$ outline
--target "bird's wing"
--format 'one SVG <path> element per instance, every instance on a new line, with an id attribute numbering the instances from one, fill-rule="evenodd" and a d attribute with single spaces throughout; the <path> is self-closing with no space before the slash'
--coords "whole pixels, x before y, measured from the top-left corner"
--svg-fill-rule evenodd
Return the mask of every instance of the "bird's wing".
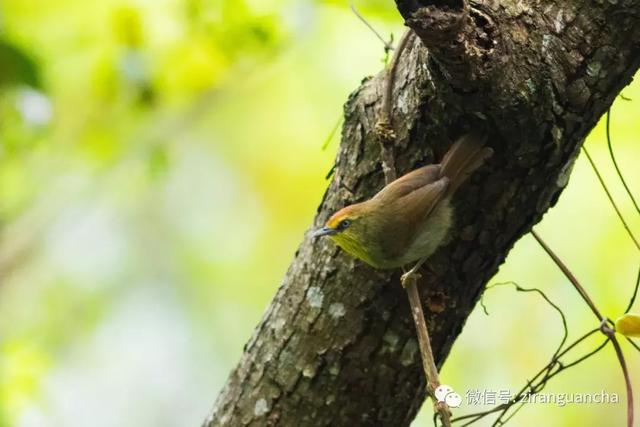
<path id="1" fill-rule="evenodd" d="M 436 182 L 440 177 L 441 167 L 437 164 L 432 164 L 417 169 L 397 179 L 386 186 L 373 197 L 373 198 L 385 203 L 394 201 L 399 199 L 425 187 L 432 183 Z"/>
<path id="2" fill-rule="evenodd" d="M 402 214 L 407 224 L 422 225 L 445 195 L 450 182 L 446 176 L 441 178 L 429 184 L 415 190 L 398 199 L 397 204 L 398 208 L 402 210 Z"/>
<path id="3" fill-rule="evenodd" d="M 385 214 L 383 223 L 384 231 L 381 235 L 388 236 L 393 236 L 393 238 L 379 242 L 379 246 L 384 253 L 385 259 L 395 259 L 401 257 L 415 238 L 420 228 L 446 193 L 449 182 L 449 178 L 443 177 L 435 181 L 407 193 L 403 196 L 389 201 L 385 205 Z"/>
<path id="4" fill-rule="evenodd" d="M 376 244 L 381 250 L 383 259 L 395 260 L 402 257 L 411 243 L 415 238 L 419 229 L 446 193 L 449 182 L 448 178 L 444 177 L 432 181 L 432 177 L 438 172 L 438 167 L 430 167 L 438 165 L 430 165 L 426 171 L 420 171 L 425 175 L 412 177 L 406 181 L 404 176 L 390 185 L 393 185 L 400 181 L 398 188 L 392 188 L 395 192 L 380 195 L 388 199 L 379 201 L 384 208 L 384 212 L 378 225 L 383 231 L 377 234 L 386 238 Z M 417 187 L 420 182 L 428 184 Z M 396 197 L 401 191 L 404 196 Z M 387 187 L 382 191 L 387 191 Z"/>

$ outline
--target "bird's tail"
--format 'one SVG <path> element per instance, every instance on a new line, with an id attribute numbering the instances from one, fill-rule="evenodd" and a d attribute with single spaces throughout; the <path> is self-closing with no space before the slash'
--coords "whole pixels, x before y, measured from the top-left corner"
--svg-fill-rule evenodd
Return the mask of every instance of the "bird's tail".
<path id="1" fill-rule="evenodd" d="M 486 136 L 474 133 L 468 133 L 459 138 L 446 153 L 441 163 L 441 175 L 449 178 L 450 182 L 447 192 L 451 196 L 461 184 L 493 154 L 493 150 L 489 147 L 485 147 Z"/>

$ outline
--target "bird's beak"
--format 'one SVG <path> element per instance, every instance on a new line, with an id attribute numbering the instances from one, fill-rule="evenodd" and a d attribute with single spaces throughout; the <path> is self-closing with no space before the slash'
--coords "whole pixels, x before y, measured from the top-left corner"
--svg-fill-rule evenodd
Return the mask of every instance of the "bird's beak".
<path id="1" fill-rule="evenodd" d="M 333 235 L 337 233 L 337 230 L 335 229 L 324 226 L 324 227 L 321 228 L 314 231 L 312 235 L 313 238 L 317 238 L 328 235 Z"/>

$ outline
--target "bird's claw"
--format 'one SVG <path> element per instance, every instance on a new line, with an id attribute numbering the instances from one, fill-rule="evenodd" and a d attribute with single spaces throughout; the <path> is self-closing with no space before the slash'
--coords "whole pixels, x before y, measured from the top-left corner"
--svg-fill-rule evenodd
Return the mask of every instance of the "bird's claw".
<path id="1" fill-rule="evenodd" d="M 417 281 L 421 276 L 421 274 L 417 272 L 413 271 L 411 271 L 404 273 L 401 277 L 401 283 L 403 287 L 407 286 L 405 284 L 409 282 L 410 280 L 414 280 Z"/>

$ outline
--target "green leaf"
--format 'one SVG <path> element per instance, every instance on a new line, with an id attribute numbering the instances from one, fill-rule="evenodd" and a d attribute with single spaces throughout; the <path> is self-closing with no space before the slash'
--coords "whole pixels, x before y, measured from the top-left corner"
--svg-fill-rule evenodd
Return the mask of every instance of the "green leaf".
<path id="1" fill-rule="evenodd" d="M 41 84 L 38 65 L 31 57 L 18 47 L 5 40 L 0 39 L 0 87 L 21 84 L 26 84 L 37 88 L 41 87 Z"/>

